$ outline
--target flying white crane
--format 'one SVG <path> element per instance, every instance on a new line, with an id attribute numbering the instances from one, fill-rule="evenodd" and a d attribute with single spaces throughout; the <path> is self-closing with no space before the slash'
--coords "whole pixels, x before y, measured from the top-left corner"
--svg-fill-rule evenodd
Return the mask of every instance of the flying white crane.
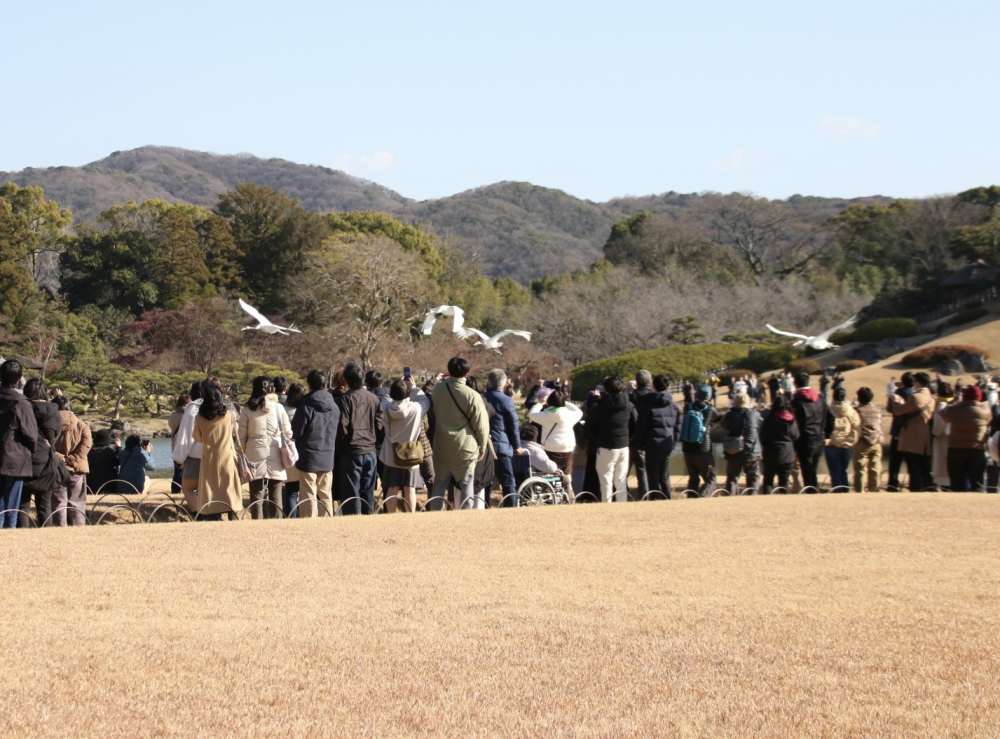
<path id="1" fill-rule="evenodd" d="M 769 324 L 765 324 L 768 329 L 773 333 L 798 339 L 792 346 L 799 346 L 803 345 L 820 351 L 838 347 L 829 341 L 830 337 L 839 331 L 848 329 L 857 321 L 857 315 L 847 321 L 831 328 L 815 336 L 809 336 L 782 331 L 775 328 Z"/>
<path id="2" fill-rule="evenodd" d="M 453 328 L 453 332 L 457 334 L 461 331 L 464 324 L 464 310 L 457 306 L 442 305 L 428 312 L 425 316 L 422 328 L 422 333 L 429 336 L 436 321 L 440 317 L 454 317 Z"/>
<path id="3" fill-rule="evenodd" d="M 294 324 L 288 327 L 282 327 L 274 324 L 262 314 L 243 300 L 239 298 L 239 303 L 242 309 L 253 318 L 258 321 L 258 325 L 245 327 L 242 331 L 251 330 L 259 330 L 266 334 L 273 334 L 278 333 L 284 335 L 289 335 L 288 332 L 301 333 L 299 329 L 295 328 Z"/>
<path id="4" fill-rule="evenodd" d="M 474 328 L 464 328 L 457 332 L 461 339 L 469 339 L 478 336 L 482 340 L 475 342 L 475 346 L 481 345 L 485 348 L 493 349 L 499 353 L 499 347 L 503 345 L 500 339 L 508 335 L 513 335 L 523 338 L 529 342 L 531 339 L 531 333 L 527 331 L 515 330 L 507 329 L 500 332 L 491 337 L 479 330 Z"/>

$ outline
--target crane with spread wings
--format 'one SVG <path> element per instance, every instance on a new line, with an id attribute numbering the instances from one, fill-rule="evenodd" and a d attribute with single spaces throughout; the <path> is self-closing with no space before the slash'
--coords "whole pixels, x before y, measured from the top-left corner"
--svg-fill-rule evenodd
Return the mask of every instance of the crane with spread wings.
<path id="1" fill-rule="evenodd" d="M 830 337 L 839 331 L 846 330 L 852 327 L 857 320 L 857 316 L 854 317 L 815 336 L 809 336 L 778 330 L 769 324 L 765 324 L 770 331 L 778 335 L 790 337 L 798 339 L 792 346 L 805 346 L 820 351 L 839 347 L 829 341 Z"/>
<path id="2" fill-rule="evenodd" d="M 531 341 L 531 333 L 527 331 L 507 329 L 499 332 L 491 337 L 484 332 L 474 328 L 464 328 L 457 332 L 462 339 L 470 339 L 477 336 L 481 339 L 475 343 L 474 346 L 482 345 L 484 348 L 488 348 L 500 353 L 499 348 L 504 344 L 499 340 L 508 335 L 512 335 Z"/>
<path id="3" fill-rule="evenodd" d="M 242 331 L 253 330 L 258 330 L 263 333 L 271 335 L 276 334 L 289 335 L 289 332 L 301 333 L 301 331 L 293 325 L 286 327 L 279 326 L 273 323 L 256 309 L 241 299 L 239 299 L 239 305 L 243 310 L 258 322 L 258 325 L 244 327 Z"/>

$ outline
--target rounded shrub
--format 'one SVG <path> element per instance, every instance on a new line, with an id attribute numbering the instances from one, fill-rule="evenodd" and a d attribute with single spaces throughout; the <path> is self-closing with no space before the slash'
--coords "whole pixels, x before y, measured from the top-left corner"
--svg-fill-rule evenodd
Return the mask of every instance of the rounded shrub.
<path id="1" fill-rule="evenodd" d="M 857 359 L 853 359 L 851 360 L 846 360 L 839 363 L 835 366 L 835 370 L 839 372 L 845 372 L 867 366 L 868 363 L 863 360 Z"/>
<path id="2" fill-rule="evenodd" d="M 926 346 L 906 354 L 901 361 L 905 366 L 917 368 L 930 367 L 946 362 L 957 357 L 964 352 L 972 354 L 981 354 L 985 358 L 989 358 L 989 353 L 981 348 L 969 345 L 937 345 L 935 346 Z"/>
<path id="3" fill-rule="evenodd" d="M 987 315 L 989 311 L 985 308 L 980 306 L 964 310 L 951 318 L 949 322 L 951 326 L 960 326 L 974 321 Z"/>
<path id="4" fill-rule="evenodd" d="M 790 361 L 786 366 L 787 370 L 794 373 L 799 372 L 805 372 L 809 374 L 818 374 L 822 372 L 822 368 L 819 363 L 814 360 L 806 358 L 800 358 Z"/>
<path id="5" fill-rule="evenodd" d="M 859 342 L 876 342 L 889 338 L 906 338 L 918 335 L 920 331 L 919 326 L 913 318 L 891 317 L 889 318 L 882 318 L 867 322 L 851 333 L 840 337 L 840 343 Z"/>

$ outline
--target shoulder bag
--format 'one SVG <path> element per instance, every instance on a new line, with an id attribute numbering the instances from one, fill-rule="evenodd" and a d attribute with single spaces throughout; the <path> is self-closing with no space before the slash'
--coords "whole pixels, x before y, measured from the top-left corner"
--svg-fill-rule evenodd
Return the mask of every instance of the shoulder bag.
<path id="1" fill-rule="evenodd" d="M 419 439 L 411 441 L 392 441 L 393 466 L 398 468 L 407 469 L 415 467 L 421 464 L 424 460 L 424 450 L 423 445 Z M 390 414 L 386 413 L 388 423 L 390 439 L 392 436 L 392 419 Z"/>

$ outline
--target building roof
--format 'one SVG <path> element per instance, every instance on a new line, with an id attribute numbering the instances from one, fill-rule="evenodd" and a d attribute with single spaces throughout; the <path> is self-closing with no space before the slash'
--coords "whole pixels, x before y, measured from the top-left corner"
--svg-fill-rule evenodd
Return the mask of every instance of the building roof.
<path id="1" fill-rule="evenodd" d="M 988 287 L 996 284 L 997 276 L 997 268 L 987 264 L 981 260 L 966 265 L 940 283 L 939 286 L 947 288 Z"/>

